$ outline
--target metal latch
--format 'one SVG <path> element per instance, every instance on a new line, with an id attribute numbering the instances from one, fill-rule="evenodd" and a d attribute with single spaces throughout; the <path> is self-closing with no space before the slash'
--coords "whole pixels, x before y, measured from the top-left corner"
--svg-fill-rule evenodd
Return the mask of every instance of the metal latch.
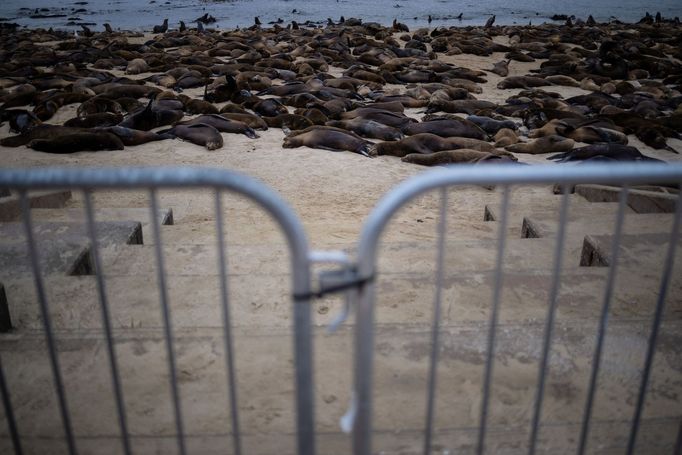
<path id="1" fill-rule="evenodd" d="M 350 312 L 351 300 L 352 300 L 350 291 L 358 288 L 372 279 L 358 277 L 355 265 L 343 251 L 311 251 L 309 255 L 309 260 L 311 264 L 318 263 L 329 263 L 341 265 L 340 269 L 322 271 L 318 276 L 318 290 L 312 291 L 309 295 L 301 296 L 295 296 L 299 299 L 309 299 L 315 297 L 320 298 L 328 294 L 341 292 L 345 293 L 344 300 L 345 300 L 343 308 L 340 314 L 333 319 L 327 329 L 328 333 L 334 332 L 347 318 Z"/>

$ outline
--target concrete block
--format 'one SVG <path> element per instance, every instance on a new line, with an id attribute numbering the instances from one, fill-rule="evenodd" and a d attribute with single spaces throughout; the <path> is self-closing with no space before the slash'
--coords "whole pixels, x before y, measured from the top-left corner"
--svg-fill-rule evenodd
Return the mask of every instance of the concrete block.
<path id="1" fill-rule="evenodd" d="M 71 191 L 65 190 L 33 191 L 29 193 L 30 208 L 60 208 L 64 206 L 67 201 L 71 199 Z M 18 194 L 14 193 L 0 199 L 0 221 L 10 221 L 18 219 L 21 214 L 21 202 Z"/>

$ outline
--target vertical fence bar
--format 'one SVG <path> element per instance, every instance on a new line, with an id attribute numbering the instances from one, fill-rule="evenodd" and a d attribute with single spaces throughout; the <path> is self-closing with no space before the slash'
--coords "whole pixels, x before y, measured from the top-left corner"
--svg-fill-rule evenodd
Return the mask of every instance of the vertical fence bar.
<path id="1" fill-rule="evenodd" d="M 158 207 L 156 189 L 150 189 L 150 201 L 151 221 L 154 234 L 157 269 L 157 280 L 159 289 L 161 306 L 164 323 L 164 329 L 169 367 L 170 381 L 175 418 L 178 448 L 180 455 L 185 455 L 186 453 L 181 405 L 177 380 L 176 366 L 172 330 L 172 321 L 168 299 L 166 286 L 164 262 L 162 246 L 161 232 L 158 219 Z"/>
<path id="2" fill-rule="evenodd" d="M 582 423 L 578 451 L 578 455 L 583 455 L 586 450 L 594 400 L 597 384 L 605 336 L 607 327 L 611 301 L 619 257 L 621 236 L 629 190 L 628 186 L 623 186 L 620 194 L 619 205 L 613 239 L 611 247 L 610 264 L 598 330 L 589 385 L 587 398 Z"/>
<path id="3" fill-rule="evenodd" d="M 627 454 L 632 455 L 635 449 L 637 436 L 649 381 L 654 358 L 659 329 L 662 321 L 668 289 L 674 263 L 676 249 L 682 215 L 682 197 L 678 197 L 672 230 L 670 234 L 668 251 L 665 260 L 665 264 L 659 290 L 655 312 L 652 323 L 652 327 L 649 339 L 647 352 L 637 401 L 627 447 Z"/>
<path id="4" fill-rule="evenodd" d="M 503 274 L 503 261 L 506 242 L 505 243 L 508 220 L 508 210 L 510 195 L 510 187 L 505 185 L 502 200 L 502 214 L 500 219 L 498 243 L 498 248 L 494 275 L 495 285 L 488 329 L 487 351 L 482 394 L 481 411 L 476 454 L 481 455 L 485 452 L 485 437 L 486 433 L 490 391 L 493 373 L 495 351 L 496 331 L 498 320 L 502 286 Z"/>
<path id="5" fill-rule="evenodd" d="M 224 224 L 222 209 L 222 201 L 220 188 L 216 188 L 215 199 L 216 225 L 216 230 L 218 253 L 218 262 L 220 277 L 220 285 L 221 301 L 226 359 L 226 363 L 228 382 L 228 394 L 230 398 L 230 407 L 231 415 L 234 451 L 235 455 L 241 455 L 241 437 L 240 433 L 237 394 L 236 373 L 235 375 L 233 344 L 230 313 L 228 298 L 227 273 L 227 263 L 225 255 Z"/>
<path id="6" fill-rule="evenodd" d="M 424 455 L 430 454 L 433 428 L 433 422 L 435 391 L 437 379 L 437 368 L 439 348 L 439 327 L 441 311 L 442 293 L 444 269 L 445 244 L 445 240 L 447 221 L 447 214 L 448 196 L 447 187 L 441 187 L 441 201 L 438 228 L 436 287 L 434 302 L 434 311 L 433 316 L 430 365 L 428 381 L 427 402 L 424 447 Z"/>
<path id="7" fill-rule="evenodd" d="M 60 367 L 47 299 L 45 292 L 43 279 L 41 274 L 39 258 L 34 236 L 30 208 L 30 203 L 25 190 L 21 190 L 20 195 L 23 221 L 25 229 L 30 258 L 34 275 L 36 290 L 38 296 L 49 355 L 58 401 L 68 449 L 69 453 L 73 455 L 77 453 L 66 396 L 63 384 Z"/>
<path id="8" fill-rule="evenodd" d="M 16 455 L 22 455 L 23 453 L 13 409 L 9 392 L 4 374 L 1 355 L 0 357 L 0 391 L 2 398 L 3 405 L 13 446 Z"/>
<path id="9" fill-rule="evenodd" d="M 111 327 L 111 321 L 104 276 L 99 250 L 92 199 L 90 191 L 84 190 L 84 196 L 85 208 L 90 239 L 92 256 L 94 261 L 97 284 L 103 323 L 107 345 L 111 376 L 118 416 L 122 442 L 124 453 L 128 455 L 132 453 L 127 425 L 127 420 L 116 354 Z"/>
<path id="10" fill-rule="evenodd" d="M 682 421 L 681 421 L 679 426 L 676 440 L 675 445 L 673 451 L 673 455 L 682 455 Z"/>
<path id="11" fill-rule="evenodd" d="M 557 300 L 560 284 L 560 276 L 563 258 L 563 250 L 565 237 L 569 199 L 569 193 L 567 185 L 563 185 L 563 194 L 561 204 L 559 223 L 557 238 L 552 282 L 550 292 L 549 307 L 545 327 L 543 347 L 538 377 L 538 384 L 536 392 L 529 444 L 529 455 L 534 455 L 536 448 L 536 444 L 540 423 L 546 376 L 547 372 L 550 354 Z"/>

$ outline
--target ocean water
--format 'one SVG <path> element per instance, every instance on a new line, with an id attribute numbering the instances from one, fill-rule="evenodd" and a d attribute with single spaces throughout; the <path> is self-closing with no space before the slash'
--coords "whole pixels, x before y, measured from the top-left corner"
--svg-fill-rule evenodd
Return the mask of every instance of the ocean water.
<path id="1" fill-rule="evenodd" d="M 307 21 L 325 23 L 328 17 L 336 21 L 342 16 L 360 18 L 366 22 L 391 23 L 394 18 L 413 28 L 428 26 L 428 16 L 432 17 L 431 27 L 459 25 L 483 25 L 492 14 L 496 14 L 496 24 L 538 24 L 550 21 L 553 14 L 573 15 L 585 19 L 590 13 L 597 21 L 604 22 L 615 19 L 627 22 L 637 22 L 648 10 L 652 15 L 659 11 L 666 17 L 682 17 L 682 0 L 662 0 L 644 3 L 639 0 L 574 0 L 570 2 L 563 0 L 525 0 L 519 3 L 505 0 L 125 0 L 1 0 L 0 5 L 0 18 L 6 22 L 15 22 L 22 26 L 67 29 L 78 29 L 81 22 L 87 24 L 94 30 L 103 30 L 103 23 L 108 22 L 116 29 L 145 31 L 162 22 L 164 18 L 168 18 L 170 28 L 177 28 L 181 19 L 190 27 L 195 20 L 207 12 L 218 21 L 211 27 L 226 29 L 253 25 L 255 16 L 259 16 L 263 24 L 281 19 L 285 24 L 293 20 L 302 23 Z M 60 17 L 30 18 L 34 14 L 57 15 Z M 464 14 L 461 20 L 455 19 L 460 13 Z"/>

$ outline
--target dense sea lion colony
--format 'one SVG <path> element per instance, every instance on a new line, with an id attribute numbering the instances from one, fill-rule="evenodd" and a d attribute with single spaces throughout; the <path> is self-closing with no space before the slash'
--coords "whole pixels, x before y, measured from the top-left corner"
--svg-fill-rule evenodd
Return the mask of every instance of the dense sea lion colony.
<path id="1" fill-rule="evenodd" d="M 140 45 L 128 34 L 109 31 L 76 37 L 60 31 L 2 29 L 0 57 L 0 121 L 9 123 L 13 135 L 0 140 L 4 147 L 26 146 L 43 152 L 58 153 L 122 149 L 152 141 L 181 138 L 212 150 L 230 146 L 226 133 L 241 134 L 257 140 L 257 130 L 280 127 L 285 133 L 283 148 L 305 145 L 321 149 L 350 151 L 369 156 L 385 154 L 401 157 L 406 162 L 424 164 L 463 162 L 515 161 L 511 153 L 555 153 L 558 160 L 636 160 L 649 159 L 627 143 L 631 133 L 651 147 L 677 153 L 666 143 L 668 138 L 679 138 L 682 127 L 682 26 L 656 18 L 636 24 L 582 24 L 514 26 L 420 29 L 411 33 L 405 25 L 394 22 L 392 27 L 350 19 L 321 28 L 294 25 L 224 31 L 202 29 L 166 30 Z M 521 88 L 501 105 L 476 98 L 488 73 L 445 63 L 437 57 L 465 53 L 489 57 L 495 52 L 504 53 L 505 59 L 489 70 L 503 77 L 497 88 Z M 540 69 L 525 76 L 508 76 L 508 62 L 541 60 Z M 49 123 L 59 108 L 76 102 L 78 115 L 61 125 Z M 592 91 L 588 94 L 564 99 L 551 88 L 558 85 L 575 86 Z M 405 108 L 416 108 L 426 114 L 420 120 L 405 115 Z M 188 96 L 182 92 L 198 88 L 202 95 Z M 127 76 L 150 72 L 143 80 Z M 435 154 L 432 159 L 415 155 Z"/>

